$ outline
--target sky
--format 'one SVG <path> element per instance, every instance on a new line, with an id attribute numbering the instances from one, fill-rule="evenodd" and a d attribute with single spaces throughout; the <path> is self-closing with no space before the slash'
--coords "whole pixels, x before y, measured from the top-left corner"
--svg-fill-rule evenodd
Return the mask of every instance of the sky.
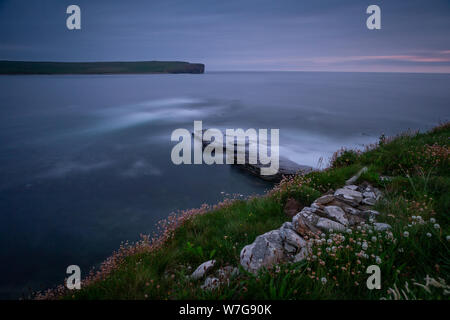
<path id="1" fill-rule="evenodd" d="M 0 60 L 59 61 L 128 61 L 173 60 L 205 63 L 207 71 L 321 71 L 400 72 L 437 72 L 450 73 L 450 0 L 388 0 L 384 1 L 362 0 L 72 0 L 0 0 Z M 66 8 L 73 3 L 81 8 L 81 30 L 68 30 L 66 26 Z M 381 8 L 381 30 L 370 30 L 366 27 L 367 7 L 374 4 Z"/>

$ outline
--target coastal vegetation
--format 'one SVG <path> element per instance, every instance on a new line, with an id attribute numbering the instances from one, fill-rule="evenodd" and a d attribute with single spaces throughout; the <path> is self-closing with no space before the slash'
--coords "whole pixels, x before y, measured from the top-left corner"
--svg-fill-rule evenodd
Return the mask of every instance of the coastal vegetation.
<path id="1" fill-rule="evenodd" d="M 327 169 L 284 179 L 265 195 L 246 199 L 229 199 L 213 206 L 204 205 L 200 208 L 173 214 L 159 224 L 154 236 L 142 236 L 142 240 L 136 243 L 125 243 L 96 270 L 83 280 L 81 290 L 69 291 L 62 286 L 36 295 L 38 299 L 425 299 L 448 299 L 450 295 L 450 222 L 449 218 L 450 200 L 449 142 L 450 123 L 446 122 L 426 133 L 407 132 L 394 137 L 380 137 L 379 142 L 362 150 L 340 150 L 333 156 Z M 269 269 L 263 268 L 254 274 L 246 271 L 240 264 L 240 251 L 258 236 L 270 230 L 278 228 L 285 222 L 292 219 L 283 212 L 288 199 L 294 199 L 304 206 L 308 206 L 321 195 L 344 185 L 346 181 L 364 167 L 368 168 L 359 177 L 355 184 L 370 183 L 384 194 L 373 206 L 380 214 L 376 220 L 390 224 L 391 230 L 375 231 L 357 228 L 343 232 L 336 231 L 320 234 L 307 240 L 312 243 L 312 250 L 303 261 L 281 264 Z M 209 290 L 202 288 L 203 281 L 192 279 L 191 274 L 201 263 L 212 259 L 216 261 L 212 270 L 226 267 L 238 268 L 239 272 L 232 272 L 219 287 Z M 366 285 L 368 265 L 378 265 L 381 270 L 381 289 L 369 290 Z"/>
<path id="2" fill-rule="evenodd" d="M 186 62 L 174 61 L 148 61 L 126 62 L 42 62 L 20 61 L 0 61 L 0 74 L 20 74 L 24 75 L 29 74 L 153 74 L 176 73 L 194 73 L 199 74 L 204 73 L 204 64 L 194 64 Z"/>

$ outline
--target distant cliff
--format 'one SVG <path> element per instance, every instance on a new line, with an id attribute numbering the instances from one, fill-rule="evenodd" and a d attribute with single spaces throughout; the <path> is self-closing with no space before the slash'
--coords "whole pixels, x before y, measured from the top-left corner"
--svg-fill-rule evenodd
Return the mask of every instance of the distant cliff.
<path id="1" fill-rule="evenodd" d="M 204 64 L 193 63 L 174 61 L 150 61 L 128 62 L 40 62 L 18 61 L 0 61 L 0 74 L 90 74 L 163 74 L 170 73 L 174 74 L 181 73 L 188 73 L 199 74 L 204 73 Z"/>

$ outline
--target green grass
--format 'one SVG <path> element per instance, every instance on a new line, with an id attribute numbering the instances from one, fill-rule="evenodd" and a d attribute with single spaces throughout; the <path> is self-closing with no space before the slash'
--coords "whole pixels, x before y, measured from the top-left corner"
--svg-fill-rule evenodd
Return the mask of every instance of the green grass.
<path id="1" fill-rule="evenodd" d="M 71 299 L 407 299 L 448 299 L 450 266 L 449 243 L 449 208 L 450 202 L 449 147 L 450 127 L 448 123 L 429 132 L 403 135 L 389 139 L 382 137 L 379 144 L 364 152 L 338 151 L 329 169 L 284 180 L 265 196 L 246 200 L 233 201 L 215 208 L 186 213 L 181 217 L 169 219 L 171 223 L 162 225 L 163 241 L 153 241 L 158 245 L 151 245 L 151 240 L 144 240 L 141 244 L 123 246 L 111 267 L 105 267 L 95 280 L 90 280 L 80 291 L 58 293 L 56 298 Z M 203 291 L 200 287 L 203 281 L 191 281 L 186 277 L 201 263 L 212 258 L 218 261 L 217 266 L 239 266 L 239 255 L 242 248 L 263 233 L 276 228 L 289 219 L 283 213 L 284 204 L 290 196 L 307 206 L 324 192 L 338 187 L 365 165 L 369 170 L 361 176 L 358 182 L 367 181 L 381 189 L 386 196 L 374 207 L 383 214 L 377 219 L 393 225 L 392 232 L 372 232 L 354 229 L 351 234 L 328 234 L 322 239 L 316 239 L 312 255 L 300 263 L 283 265 L 267 270 L 262 270 L 255 276 L 240 268 L 240 274 L 231 278 L 229 284 L 212 291 Z M 377 263 L 381 268 L 382 290 L 368 290 L 366 286 L 366 267 Z"/>

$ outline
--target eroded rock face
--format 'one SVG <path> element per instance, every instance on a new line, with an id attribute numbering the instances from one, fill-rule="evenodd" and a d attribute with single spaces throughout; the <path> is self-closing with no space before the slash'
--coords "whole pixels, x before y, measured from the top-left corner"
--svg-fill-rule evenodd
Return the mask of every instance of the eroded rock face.
<path id="1" fill-rule="evenodd" d="M 269 268 L 277 264 L 285 262 L 297 262 L 306 258 L 311 250 L 310 246 L 306 238 L 313 238 L 322 232 L 344 232 L 350 227 L 358 225 L 366 226 L 365 222 L 370 218 L 376 218 L 380 213 L 372 209 L 372 205 L 381 198 L 381 192 L 366 183 L 359 186 L 351 184 L 337 190 L 333 193 L 324 195 L 314 201 L 310 207 L 305 207 L 293 216 L 292 222 L 285 222 L 279 229 L 271 231 L 257 237 L 253 243 L 244 247 L 241 252 L 240 259 L 241 265 L 248 271 L 255 273 L 262 267 Z M 373 228 L 380 231 L 388 230 L 392 226 L 382 223 L 374 223 Z"/>

